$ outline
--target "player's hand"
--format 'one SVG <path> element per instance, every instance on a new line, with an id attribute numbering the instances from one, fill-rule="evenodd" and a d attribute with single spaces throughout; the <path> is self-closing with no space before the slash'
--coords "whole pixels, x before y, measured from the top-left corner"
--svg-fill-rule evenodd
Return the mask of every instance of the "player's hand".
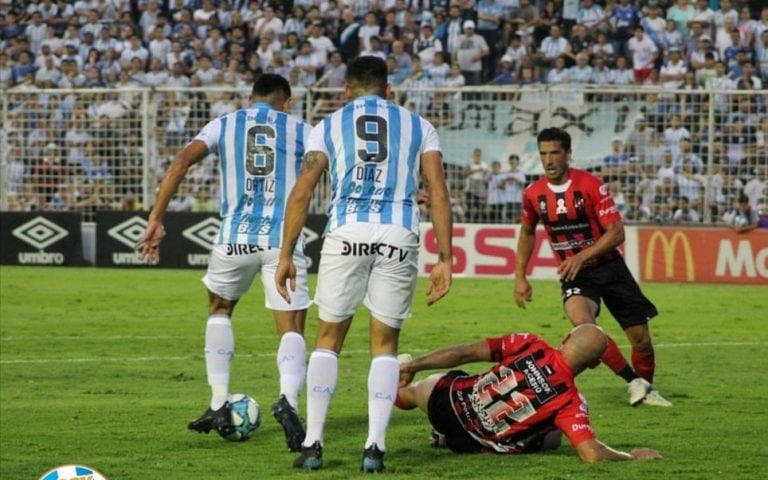
<path id="1" fill-rule="evenodd" d="M 450 261 L 439 261 L 434 267 L 430 274 L 428 287 L 426 292 L 427 296 L 427 305 L 430 306 L 445 296 L 450 289 L 452 281 L 452 266 Z"/>
<path id="2" fill-rule="evenodd" d="M 568 257 L 562 262 L 558 268 L 558 273 L 562 281 L 572 281 L 577 275 L 583 266 L 584 260 L 580 254 L 577 254 L 570 257 Z"/>
<path id="3" fill-rule="evenodd" d="M 295 265 L 291 259 L 282 259 L 281 257 L 275 272 L 275 282 L 277 291 L 285 301 L 289 304 L 291 303 L 290 295 L 288 289 L 289 288 L 292 293 L 296 288 L 296 269 Z"/>
<path id="4" fill-rule="evenodd" d="M 532 301 L 532 287 L 528 281 L 526 277 L 516 277 L 514 294 L 516 303 L 519 308 L 526 309 L 526 303 Z"/>
<path id="5" fill-rule="evenodd" d="M 631 450 L 630 454 L 634 459 L 639 460 L 648 460 L 659 459 L 663 458 L 660 453 L 656 450 L 649 448 L 640 447 L 642 448 L 636 448 Z"/>
<path id="6" fill-rule="evenodd" d="M 165 229 L 161 222 L 157 220 L 150 220 L 148 224 L 142 239 L 137 242 L 135 247 L 138 251 L 140 259 L 151 264 L 157 264 L 160 258 L 159 251 L 159 247 L 162 240 L 165 235 Z"/>
<path id="7" fill-rule="evenodd" d="M 403 387 L 411 383 L 415 376 L 415 372 L 411 372 L 408 367 L 413 358 L 410 354 L 406 353 L 398 355 L 397 360 L 400 368 L 399 377 L 399 387 Z"/>

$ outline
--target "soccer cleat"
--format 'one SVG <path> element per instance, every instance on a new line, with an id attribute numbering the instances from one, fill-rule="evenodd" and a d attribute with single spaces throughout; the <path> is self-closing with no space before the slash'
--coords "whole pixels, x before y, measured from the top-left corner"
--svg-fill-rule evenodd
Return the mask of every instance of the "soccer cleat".
<path id="1" fill-rule="evenodd" d="M 672 403 L 665 399 L 655 390 L 651 389 L 647 394 L 642 401 L 643 405 L 648 405 L 662 407 L 671 407 Z"/>
<path id="2" fill-rule="evenodd" d="M 628 387 L 628 392 L 630 396 L 629 403 L 632 406 L 636 406 L 640 404 L 646 396 L 651 390 L 651 384 L 643 378 L 638 377 L 629 382 Z"/>
<path id="3" fill-rule="evenodd" d="M 209 407 L 199 418 L 188 423 L 188 429 L 202 433 L 207 433 L 214 429 L 218 429 L 232 426 L 231 418 L 231 414 L 229 410 L 229 402 L 225 402 L 225 404 L 217 410 L 213 410 Z"/>
<path id="4" fill-rule="evenodd" d="M 305 437 L 305 431 L 303 427 L 296 411 L 289 403 L 284 395 L 280 395 L 278 401 L 273 404 L 271 408 L 274 417 L 283 428 L 288 449 L 292 452 L 298 452 L 302 451 L 302 443 Z"/>
<path id="5" fill-rule="evenodd" d="M 311 446 L 307 447 L 301 446 L 301 456 L 295 460 L 293 464 L 294 467 L 310 470 L 317 470 L 323 467 L 323 448 L 319 441 L 315 441 Z"/>
<path id="6" fill-rule="evenodd" d="M 385 469 L 383 461 L 384 452 L 379 449 L 376 443 L 373 443 L 369 448 L 364 449 L 361 470 L 366 473 L 376 473 L 381 472 Z"/>

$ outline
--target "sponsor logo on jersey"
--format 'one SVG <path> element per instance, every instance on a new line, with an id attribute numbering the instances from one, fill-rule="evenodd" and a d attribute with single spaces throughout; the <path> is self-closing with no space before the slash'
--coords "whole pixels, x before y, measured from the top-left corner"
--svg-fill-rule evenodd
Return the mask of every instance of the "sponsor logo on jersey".
<path id="1" fill-rule="evenodd" d="M 348 256 L 360 256 L 377 255 L 389 258 L 397 258 L 402 263 L 408 256 L 408 251 L 396 246 L 384 243 L 374 242 L 369 243 L 365 242 L 353 242 L 343 241 L 343 243 L 341 255 Z"/>
<path id="2" fill-rule="evenodd" d="M 515 369 L 519 371 L 524 375 L 529 387 L 534 393 L 539 401 L 543 403 L 555 397 L 557 393 L 555 389 L 548 379 L 547 373 L 540 368 L 536 363 L 533 355 L 528 355 L 517 359 L 514 363 Z"/>

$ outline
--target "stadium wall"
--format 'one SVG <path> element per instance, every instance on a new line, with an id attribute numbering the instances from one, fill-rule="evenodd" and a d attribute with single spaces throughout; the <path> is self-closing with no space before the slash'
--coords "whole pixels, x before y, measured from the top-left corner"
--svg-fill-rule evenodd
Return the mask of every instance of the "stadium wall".
<path id="1" fill-rule="evenodd" d="M 630 270 L 639 281 L 709 283 L 768 284 L 768 230 L 756 230 L 747 234 L 737 234 L 727 229 L 706 227 L 679 228 L 628 226 L 622 250 Z M 140 262 L 134 248 L 146 225 L 146 212 L 100 212 L 97 223 L 79 222 L 78 214 L 37 212 L 27 213 L 1 212 L 0 217 L 0 240 L 3 247 L 0 263 L 10 265 L 85 266 L 152 268 Z M 519 225 L 455 224 L 453 230 L 454 274 L 463 277 L 492 278 L 510 278 L 514 275 Z M 161 250 L 161 268 L 206 268 L 212 242 L 218 230 L 219 220 L 214 213 L 171 213 L 166 214 L 167 235 Z M 528 274 L 531 278 L 557 280 L 557 261 L 543 229 L 539 228 Z M 326 220 L 326 216 L 314 215 L 309 218 L 305 230 L 305 251 L 310 259 L 310 271 L 316 272 Z M 419 274 L 426 277 L 431 271 L 438 250 L 431 224 L 425 223 L 421 225 L 422 238 L 419 262 Z"/>

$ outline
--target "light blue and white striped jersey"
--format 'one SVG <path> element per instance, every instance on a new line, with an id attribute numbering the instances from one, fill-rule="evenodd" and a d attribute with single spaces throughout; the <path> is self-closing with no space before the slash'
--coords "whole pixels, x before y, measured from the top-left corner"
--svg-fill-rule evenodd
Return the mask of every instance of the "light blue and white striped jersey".
<path id="1" fill-rule="evenodd" d="M 431 151 L 441 151 L 438 136 L 433 126 L 419 115 L 374 95 L 366 95 L 356 99 L 324 119 L 312 129 L 306 151 L 319 151 L 326 154 L 330 162 L 331 198 L 328 211 L 329 220 L 326 233 L 348 223 L 367 223 L 400 225 L 418 235 L 419 213 L 416 196 L 418 192 L 421 154 Z"/>
<path id="2" fill-rule="evenodd" d="M 282 242 L 282 227 L 287 199 L 299 173 L 311 126 L 275 109 L 265 103 L 255 103 L 246 109 L 242 109 L 213 120 L 204 127 L 194 140 L 204 141 L 210 152 L 219 154 L 219 170 L 221 185 L 221 204 L 220 213 L 222 221 L 215 244 L 237 243 L 279 248 Z"/>

